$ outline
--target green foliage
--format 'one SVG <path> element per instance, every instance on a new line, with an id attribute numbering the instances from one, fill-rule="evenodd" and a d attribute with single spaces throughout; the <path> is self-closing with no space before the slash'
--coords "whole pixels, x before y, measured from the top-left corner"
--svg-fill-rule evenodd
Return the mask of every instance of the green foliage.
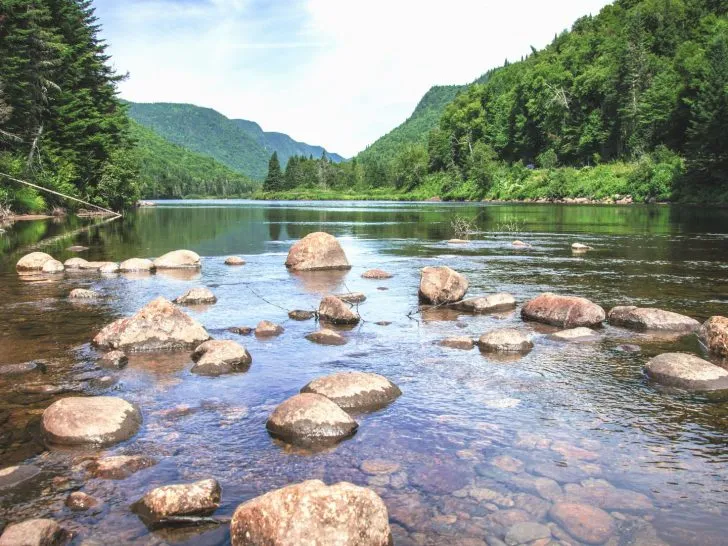
<path id="1" fill-rule="evenodd" d="M 282 190 L 284 185 L 283 175 L 278 158 L 277 152 L 273 152 L 268 163 L 268 172 L 265 180 L 263 186 L 264 191 L 274 192 Z"/>
<path id="2" fill-rule="evenodd" d="M 428 170 L 428 158 L 426 148 L 421 144 L 409 144 L 404 147 L 393 160 L 392 165 L 392 176 L 396 188 L 405 191 L 409 191 L 421 184 Z"/>

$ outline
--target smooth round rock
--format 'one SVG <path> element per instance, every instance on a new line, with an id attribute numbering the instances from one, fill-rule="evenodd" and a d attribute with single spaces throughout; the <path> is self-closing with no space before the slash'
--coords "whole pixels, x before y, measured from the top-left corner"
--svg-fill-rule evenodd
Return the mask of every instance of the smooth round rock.
<path id="1" fill-rule="evenodd" d="M 118 263 L 114 262 L 106 262 L 98 268 L 98 271 L 103 274 L 114 274 L 120 272 L 120 267 Z"/>
<path id="2" fill-rule="evenodd" d="M 45 437 L 50 443 L 66 445 L 91 444 L 99 444 L 106 445 L 116 443 L 132 437 L 138 430 L 142 422 L 142 417 L 138 408 L 125 400 L 115 397 L 100 396 L 96 397 L 69 397 L 58 400 L 44 410 L 41 425 Z"/>
<path id="3" fill-rule="evenodd" d="M 284 332 L 284 328 L 277 324 L 266 320 L 262 320 L 264 321 L 260 321 L 256 327 L 254 332 L 257 337 L 274 337 L 280 335 Z"/>
<path id="4" fill-rule="evenodd" d="M 627 328 L 644 331 L 685 332 L 687 333 L 696 331 L 700 326 L 699 322 L 687 316 L 676 313 L 655 308 L 642 308 L 634 306 L 617 306 L 610 310 L 608 316 L 608 320 L 610 324 Z"/>
<path id="5" fill-rule="evenodd" d="M 392 278 L 393 275 L 390 273 L 381 269 L 371 269 L 364 272 L 361 276 L 362 278 L 367 279 L 382 280 Z"/>
<path id="6" fill-rule="evenodd" d="M 53 259 L 44 262 L 42 269 L 43 273 L 53 274 L 62 273 L 65 269 L 64 265 L 60 261 Z"/>
<path id="7" fill-rule="evenodd" d="M 257 546 L 264 545 L 287 546 L 390 546 L 393 542 L 386 505 L 374 491 L 345 482 L 327 486 L 321 480 L 311 480 L 272 491 L 248 501 L 237 508 L 231 522 L 231 546 Z"/>
<path id="8" fill-rule="evenodd" d="M 649 378 L 664 385 L 699 391 L 728 390 L 728 371 L 707 361 L 693 355 L 682 353 L 665 353 L 652 358 L 645 366 L 645 371 Z"/>
<path id="9" fill-rule="evenodd" d="M 570 296 L 563 296 L 551 293 L 543 293 L 525 304 L 521 311 L 522 317 L 526 320 L 532 320 L 565 328 L 586 327 L 593 327 L 602 323 L 606 317 L 604 309 L 585 298 Z"/>
<path id="10" fill-rule="evenodd" d="M 99 501 L 94 497 L 79 491 L 71 493 L 66 499 L 65 504 L 67 507 L 74 511 L 85 511 L 98 505 Z"/>
<path id="11" fill-rule="evenodd" d="M 710 352 L 720 357 L 728 357 L 728 318 L 723 316 L 712 316 L 701 325 L 699 332 L 699 338 L 705 345 Z"/>
<path id="12" fill-rule="evenodd" d="M 72 290 L 69 294 L 68 298 L 74 300 L 91 300 L 99 298 L 99 293 L 93 290 L 77 288 Z"/>
<path id="13" fill-rule="evenodd" d="M 246 264 L 246 261 L 242 258 L 238 256 L 231 256 L 227 258 L 224 260 L 225 265 L 236 266 L 241 266 Z"/>
<path id="14" fill-rule="evenodd" d="M 518 330 L 509 328 L 496 330 L 483 334 L 479 339 L 478 344 L 481 351 L 486 352 L 522 353 L 530 351 L 533 347 L 533 344 L 528 337 Z"/>
<path id="15" fill-rule="evenodd" d="M 511 294 L 505 293 L 498 293 L 489 295 L 465 299 L 452 305 L 455 309 L 471 313 L 478 314 L 492 313 L 514 309 L 516 306 L 516 300 Z"/>
<path id="16" fill-rule="evenodd" d="M 45 263 L 55 259 L 51 256 L 42 252 L 33 252 L 22 257 L 16 264 L 16 271 L 20 273 L 25 272 L 34 272 L 41 271 Z"/>
<path id="17" fill-rule="evenodd" d="M 146 521 L 151 522 L 163 522 L 169 518 L 184 516 L 204 516 L 212 514 L 220 506 L 221 492 L 221 485 L 214 479 L 205 479 L 192 483 L 167 485 L 150 490 L 138 501 L 132 505 L 132 509 Z"/>
<path id="18" fill-rule="evenodd" d="M 360 372 L 341 372 L 313 380 L 301 389 L 301 393 L 312 393 L 322 395 L 333 401 L 341 408 L 348 411 L 370 411 L 384 407 L 401 395 L 401 390 L 393 383 L 383 376 L 374 373 Z"/>
<path id="19" fill-rule="evenodd" d="M 357 324 L 360 320 L 360 316 L 355 312 L 345 303 L 340 299 L 332 295 L 328 295 L 321 300 L 319 308 L 319 316 L 320 320 L 334 324 Z"/>
<path id="20" fill-rule="evenodd" d="M 194 305 L 213 304 L 217 302 L 217 298 L 207 287 L 197 287 L 191 289 L 183 295 L 175 299 L 174 303 L 182 305 Z"/>
<path id="21" fill-rule="evenodd" d="M 548 526 L 535 522 L 519 522 L 510 527 L 506 534 L 504 541 L 509 546 L 517 546 L 530 543 L 539 540 L 547 539 L 551 538 L 551 531 Z"/>
<path id="22" fill-rule="evenodd" d="M 166 253 L 153 261 L 155 268 L 160 269 L 199 269 L 201 266 L 200 256 L 195 252 L 188 250 L 177 250 Z"/>
<path id="23" fill-rule="evenodd" d="M 552 339 L 559 341 L 575 342 L 588 341 L 592 341 L 598 339 L 598 333 L 590 328 L 582 327 L 564 330 L 554 333 L 549 336 Z"/>
<path id="24" fill-rule="evenodd" d="M 340 244 L 334 236 L 324 232 L 315 232 L 308 235 L 294 244 L 290 249 L 285 263 L 286 267 L 293 271 L 340 270 L 347 270 L 351 268 L 346 256 Z"/>
<path id="25" fill-rule="evenodd" d="M 73 270 L 81 269 L 89 263 L 86 259 L 75 257 L 69 259 L 64 262 L 64 266 L 66 269 Z"/>
<path id="26" fill-rule="evenodd" d="M 68 543 L 71 538 L 71 534 L 54 521 L 49 519 L 30 519 L 22 522 L 10 525 L 6 528 L 0 537 L 0 546 L 62 546 Z"/>
<path id="27" fill-rule="evenodd" d="M 343 410 L 331 400 L 322 395 L 310 393 L 302 393 L 294 396 L 282 403 L 273 411 L 266 424 L 267 430 L 274 436 L 286 442 L 305 446 L 328 445 L 336 443 L 354 434 L 359 425 Z"/>
<path id="28" fill-rule="evenodd" d="M 132 258 L 119 263 L 119 270 L 122 272 L 152 272 L 155 268 L 154 264 L 150 259 Z"/>
<path id="29" fill-rule="evenodd" d="M 421 276 L 419 290 L 419 297 L 420 301 L 434 305 L 447 304 L 459 301 L 463 298 L 469 287 L 467 279 L 461 274 L 446 266 L 438 267 L 426 267 L 421 270 Z"/>
<path id="30" fill-rule="evenodd" d="M 238 372 L 244 372 L 248 370 L 252 362 L 252 358 L 245 347 L 231 340 L 211 340 L 203 343 L 197 347 L 193 353 L 192 358 L 195 363 L 190 372 L 200 375 L 215 376 L 229 373 Z"/>
<path id="31" fill-rule="evenodd" d="M 305 336 L 309 341 L 324 345 L 332 345 L 337 346 L 346 344 L 346 339 L 339 333 L 329 329 L 324 329 L 311 333 Z"/>
<path id="32" fill-rule="evenodd" d="M 572 537 L 587 544 L 598 545 L 605 543 L 614 533 L 615 527 L 613 518 L 606 512 L 596 507 L 577 503 L 558 502 L 551 507 L 549 513 L 550 517 L 566 530 Z"/>

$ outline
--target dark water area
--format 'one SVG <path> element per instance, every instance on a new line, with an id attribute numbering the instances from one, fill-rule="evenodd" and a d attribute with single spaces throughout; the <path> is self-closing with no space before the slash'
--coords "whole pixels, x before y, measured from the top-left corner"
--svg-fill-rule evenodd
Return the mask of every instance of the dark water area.
<path id="1" fill-rule="evenodd" d="M 536 521 L 551 526 L 553 544 L 580 544 L 547 515 L 553 499 L 577 495 L 607 509 L 617 525 L 609 545 L 713 545 L 728 544 L 728 401 L 654 387 L 641 372 L 646 360 L 663 352 L 686 351 L 708 358 L 695 337 L 656 337 L 605 325 L 595 343 L 559 343 L 546 336 L 555 329 L 521 321 L 520 305 L 545 290 L 588 297 L 606 309 L 619 304 L 654 306 L 702 319 L 728 313 L 728 209 L 702 207 L 513 205 L 204 201 L 166 202 L 99 226 L 92 220 L 17 222 L 0 235 L 0 366 L 45 358 L 46 370 L 0 377 L 0 468 L 21 463 L 34 463 L 42 472 L 19 488 L 0 490 L 0 526 L 32 517 L 51 517 L 77 533 L 77 544 L 169 544 L 214 545 L 229 543 L 228 526 L 149 530 L 128 508 L 151 487 L 214 477 L 223 485 L 222 505 L 216 515 L 230 516 L 239 503 L 275 488 L 315 477 L 329 483 L 344 480 L 376 489 L 388 506 L 396 544 L 496 544 L 517 521 Z M 134 312 L 160 294 L 171 300 L 195 286 L 208 286 L 218 297 L 217 305 L 185 309 L 215 337 L 244 343 L 254 359 L 249 372 L 212 378 L 192 375 L 190 354 L 134 355 L 122 371 L 97 370 L 90 341 L 101 326 Z M 270 411 L 312 379 L 346 369 L 382 373 L 400 386 L 403 395 L 388 408 L 355 417 L 361 426 L 354 437 L 324 451 L 306 452 L 271 439 L 264 426 Z M 99 450 L 46 448 L 38 427 L 44 407 L 68 393 L 111 394 L 138 404 L 145 418 L 141 431 L 129 441 Z M 196 274 L 112 275 L 77 273 L 23 279 L 14 272 L 17 259 L 32 250 L 42 250 L 62 261 L 71 257 L 118 261 L 133 257 L 154 257 L 184 247 L 202 255 L 202 270 Z M 470 296 L 510 291 L 520 303 L 515 313 L 478 316 L 442 310 L 416 313 L 420 268 L 445 264 L 468 276 Z M 342 332 L 349 342 L 342 346 L 317 346 L 304 338 L 317 324 L 287 320 L 286 309 L 316 309 L 323 294 L 361 290 L 368 299 L 358 307 L 364 322 Z M 326 231 L 338 237 L 353 267 L 349 272 L 290 274 L 283 265 L 290 244 L 312 231 Z M 520 359 L 507 361 L 436 345 L 445 336 L 478 336 L 500 327 L 516 327 L 530 334 L 536 348 Z M 160 463 L 119 481 L 88 478 L 78 464 L 84 455 L 148 454 Z M 57 476 L 70 477 L 72 486 L 103 500 L 101 508 L 74 513 L 63 505 L 69 490 L 58 486 Z M 263 318 L 284 325 L 283 335 L 265 340 L 228 333 L 229 326 L 254 326 Z M 448 244 L 456 215 L 474 220 L 478 231 L 465 246 Z M 391 475 L 368 475 L 361 463 L 380 458 L 400 464 Z M 66 299 L 72 288 L 91 288 L 104 294 L 99 302 L 79 304 Z M 365 280 L 360 274 L 371 267 L 393 272 L 392 280 Z M 241 268 L 223 265 L 226 256 L 242 255 L 248 263 Z M 578 256 L 570 251 L 571 242 L 588 243 L 594 250 Z M 633 353 L 617 350 L 622 343 L 638 344 L 642 351 Z M 515 238 L 531 243 L 531 249 L 513 248 Z M 80 254 L 65 250 L 73 244 L 90 247 Z M 98 378 L 113 375 L 113 386 Z"/>

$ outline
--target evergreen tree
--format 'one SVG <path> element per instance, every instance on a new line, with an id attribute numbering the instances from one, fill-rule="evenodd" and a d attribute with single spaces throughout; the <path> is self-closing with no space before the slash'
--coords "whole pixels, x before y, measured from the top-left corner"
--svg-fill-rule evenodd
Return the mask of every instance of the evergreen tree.
<path id="1" fill-rule="evenodd" d="M 263 185 L 263 190 L 271 192 L 283 190 L 283 177 L 277 153 L 274 151 L 269 161 L 268 172 Z"/>

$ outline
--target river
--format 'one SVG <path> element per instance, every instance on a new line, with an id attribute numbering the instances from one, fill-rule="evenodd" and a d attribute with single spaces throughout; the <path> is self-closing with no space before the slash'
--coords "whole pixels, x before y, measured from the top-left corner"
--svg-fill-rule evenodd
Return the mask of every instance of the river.
<path id="1" fill-rule="evenodd" d="M 45 358 L 47 371 L 0 378 L 0 467 L 23 462 L 36 464 L 43 472 L 20 488 L 0 491 L 0 525 L 32 517 L 52 517 L 78 533 L 78 544 L 228 544 L 228 526 L 149 530 L 128 508 L 150 487 L 213 477 L 223 485 L 221 516 L 230 516 L 239 503 L 269 490 L 309 478 L 373 486 L 388 506 L 396 544 L 486 544 L 485 537 L 502 538 L 512 522 L 525 520 L 551 524 L 555 544 L 580 544 L 551 521 L 547 513 L 556 492 L 611 491 L 606 507 L 617 527 L 610 544 L 719 545 L 728 537 L 728 401 L 660 389 L 646 381 L 641 368 L 651 356 L 677 349 L 705 356 L 695 336 L 668 340 L 605 325 L 596 343 L 560 343 L 546 338 L 552 329 L 521 321 L 519 313 L 476 316 L 447 311 L 417 313 L 417 289 L 421 267 L 447 264 L 470 279 L 469 295 L 510 291 L 520 304 L 545 290 L 588 297 L 607 309 L 619 304 L 649 305 L 683 313 L 702 321 L 712 315 L 728 315 L 728 209 L 668 206 L 490 205 L 437 203 L 166 201 L 102 225 L 74 218 L 15 223 L 0 236 L 0 365 Z M 160 294 L 171 300 L 195 286 L 208 286 L 218 297 L 217 305 L 185 309 L 215 337 L 238 340 L 250 351 L 254 361 L 249 372 L 213 378 L 192 375 L 189 355 L 134 355 L 126 368 L 112 373 L 114 384 L 100 381 L 90 340 L 103 325 L 132 313 Z M 374 371 L 397 383 L 404 394 L 386 409 L 358 417 L 360 427 L 355 436 L 326 451 L 308 452 L 286 446 L 267 435 L 264 422 L 274 407 L 314 378 L 341 370 Z M 38 427 L 44 407 L 69 392 L 116 395 L 140 405 L 144 426 L 131 440 L 102 451 L 108 454 L 150 454 L 160 463 L 120 481 L 86 479 L 77 463 L 94 450 L 46 449 Z M 154 257 L 183 247 L 202 255 L 202 271 L 191 275 L 126 275 L 72 274 L 24 281 L 14 272 L 17 259 L 31 250 L 42 250 L 62 261 L 71 257 L 118 261 L 133 257 Z M 345 332 L 346 346 L 319 346 L 303 338 L 316 324 L 288 320 L 285 309 L 315 309 L 323 294 L 361 290 L 368 299 L 358 307 L 364 322 Z M 290 244 L 312 231 L 326 231 L 338 237 L 353 267 L 349 272 L 291 275 L 283 265 Z M 503 326 L 519 327 L 532 335 L 536 348 L 518 360 L 500 362 L 474 351 L 446 349 L 436 343 L 447 336 L 472 336 Z M 60 475 L 104 503 L 90 512 L 72 512 L 63 505 L 69 488 L 58 486 Z M 263 318 L 284 325 L 285 333 L 264 341 L 227 332 L 232 326 L 254 326 Z M 467 245 L 448 244 L 455 216 L 471 220 L 478 229 Z M 392 476 L 369 475 L 360 468 L 369 459 L 387 459 L 401 466 Z M 105 296 L 99 303 L 78 305 L 65 298 L 72 288 L 94 288 Z M 390 280 L 362 280 L 361 272 L 377 267 L 394 273 Z M 243 255 L 247 265 L 233 268 L 222 263 L 227 255 Z M 594 250 L 577 256 L 570 249 L 571 242 L 588 243 Z M 62 393 L 37 392 L 36 385 L 58 385 Z M 624 343 L 640 345 L 640 353 L 617 350 Z M 65 250 L 73 244 L 90 247 L 80 254 Z M 530 249 L 513 248 L 515 238 L 530 243 Z"/>

